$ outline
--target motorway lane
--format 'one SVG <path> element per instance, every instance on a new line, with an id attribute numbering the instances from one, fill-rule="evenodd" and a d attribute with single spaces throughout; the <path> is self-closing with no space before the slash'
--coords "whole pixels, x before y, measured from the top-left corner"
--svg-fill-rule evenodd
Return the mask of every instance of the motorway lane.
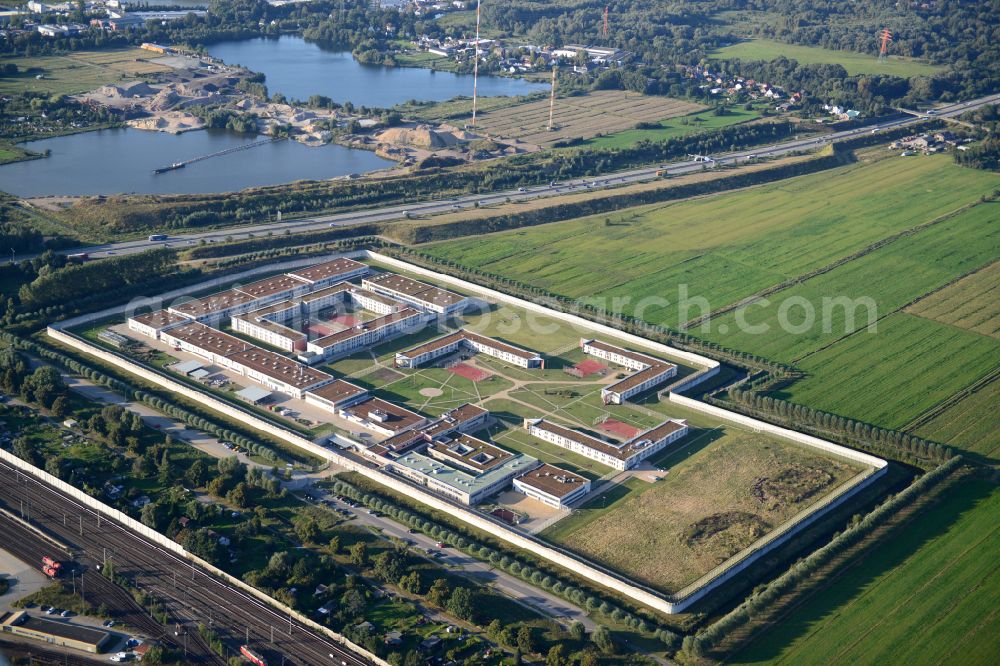
<path id="1" fill-rule="evenodd" d="M 63 250 L 68 254 L 85 252 L 95 259 L 117 254 L 128 254 L 166 245 L 180 247 L 206 242 L 222 242 L 229 238 L 244 239 L 252 235 L 307 232 L 331 227 L 402 219 L 408 215 L 432 215 L 480 206 L 502 203 L 509 200 L 516 202 L 560 195 L 575 189 L 602 189 L 657 179 L 657 171 L 664 171 L 670 175 L 680 175 L 701 170 L 706 162 L 692 159 L 666 165 L 636 169 L 589 178 L 578 178 L 554 184 L 521 188 L 496 193 L 467 195 L 454 198 L 393 205 L 370 210 L 322 215 L 286 221 L 227 228 L 223 230 L 169 236 L 168 241 L 135 240 Z M 762 157 L 777 157 L 798 151 L 811 150 L 827 144 L 921 122 L 929 118 L 953 117 L 987 104 L 1000 102 L 1000 94 L 994 94 L 975 100 L 941 106 L 924 116 L 896 118 L 877 124 L 821 136 L 787 141 L 779 144 L 717 155 L 708 166 L 733 165 Z"/>

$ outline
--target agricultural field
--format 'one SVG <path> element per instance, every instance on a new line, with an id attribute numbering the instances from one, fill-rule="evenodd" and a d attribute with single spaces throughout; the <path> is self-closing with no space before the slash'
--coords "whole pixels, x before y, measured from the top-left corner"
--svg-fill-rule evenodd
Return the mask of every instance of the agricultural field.
<path id="1" fill-rule="evenodd" d="M 668 593 L 678 591 L 746 547 L 816 500 L 860 472 L 860 467 L 759 434 L 743 431 L 727 425 L 688 436 L 695 445 L 702 437 L 709 442 L 693 452 L 685 447 L 656 462 L 667 473 L 661 481 L 650 484 L 635 477 L 588 502 L 572 515 L 544 531 L 541 536 L 576 551 Z"/>
<path id="2" fill-rule="evenodd" d="M 531 284 L 555 293 L 609 307 L 619 298 L 623 313 L 637 315 L 652 323 L 675 326 L 703 313 L 696 305 L 685 312 L 676 304 L 682 285 L 690 297 L 705 297 L 709 310 L 725 306 L 783 281 L 825 266 L 884 238 L 953 211 L 993 190 L 1000 182 L 996 174 L 959 168 L 946 156 L 910 160 L 888 159 L 852 165 L 759 187 L 673 203 L 653 205 L 531 228 L 434 244 L 424 251 L 457 263 Z M 649 299 L 668 299 L 667 305 Z M 644 240 L 637 248 L 635 238 Z"/>
<path id="3" fill-rule="evenodd" d="M 1000 403 L 1000 381 L 994 379 L 984 386 L 976 389 L 950 406 L 916 429 L 915 434 L 933 441 L 945 442 L 991 459 L 1000 457 L 1000 418 L 996 409 Z"/>
<path id="4" fill-rule="evenodd" d="M 1000 572 L 996 565 L 996 554 L 1000 548 L 1000 495 L 994 483 L 983 480 L 969 480 L 951 487 L 938 502 L 914 518 L 920 525 L 905 524 L 837 578 L 835 583 L 811 598 L 727 661 L 733 664 L 792 664 L 804 666 L 834 663 L 869 665 L 889 663 L 984 664 L 1000 662 L 1000 617 L 996 603 L 1000 593 Z"/>
<path id="5" fill-rule="evenodd" d="M 1000 339 L 1000 298 L 996 298 L 1000 291 L 1000 262 L 996 262 L 922 299 L 905 310 L 910 313 L 967 330 Z"/>
<path id="6" fill-rule="evenodd" d="M 594 137 L 584 142 L 585 146 L 600 148 L 618 148 L 629 147 L 642 140 L 659 141 L 695 133 L 743 123 L 758 119 L 761 115 L 756 111 L 749 111 L 742 108 L 730 108 L 725 115 L 719 116 L 710 111 L 705 111 L 658 122 L 659 127 L 652 129 L 630 129 Z"/>
<path id="7" fill-rule="evenodd" d="M 594 91 L 583 95 L 557 98 L 555 102 L 553 131 L 546 131 L 549 115 L 549 100 L 545 99 L 508 108 L 484 113 L 477 118 L 477 129 L 490 135 L 505 138 L 515 138 L 530 144 L 546 146 L 555 142 L 575 138 L 589 139 L 595 136 L 633 128 L 638 122 L 657 122 L 705 110 L 704 106 L 689 102 L 660 96 L 650 96 L 622 91 Z"/>
<path id="8" fill-rule="evenodd" d="M 753 39 L 715 50 L 710 56 L 722 59 L 739 58 L 745 60 L 760 60 L 769 61 L 783 56 L 803 64 L 841 64 L 850 75 L 863 74 L 876 74 L 896 76 L 906 78 L 914 76 L 931 76 L 944 68 L 914 59 L 897 56 L 891 56 L 885 61 L 878 60 L 878 48 L 873 37 L 871 54 L 867 54 L 786 43 L 768 39 Z"/>
<path id="9" fill-rule="evenodd" d="M 92 90 L 106 84 L 135 79 L 160 72 L 169 71 L 169 67 L 150 62 L 156 55 L 137 48 L 94 51 L 79 51 L 64 55 L 30 57 L 26 58 L 0 58 L 0 64 L 14 63 L 21 70 L 17 76 L 0 78 L 0 93 L 12 93 L 28 91 L 50 94 L 75 94 Z"/>
<path id="10" fill-rule="evenodd" d="M 768 296 L 769 303 L 760 302 L 743 311 L 712 318 L 709 333 L 702 332 L 703 336 L 731 348 L 744 350 L 778 361 L 793 364 L 844 336 L 852 334 L 870 338 L 880 333 L 857 332 L 878 317 L 884 317 L 959 276 L 979 268 L 994 259 L 1000 239 L 1000 231 L 995 223 L 1000 204 L 986 202 L 888 244 L 820 275 Z M 846 307 L 827 307 L 828 313 L 824 314 L 824 301 L 843 297 L 862 304 L 848 313 Z M 809 310 L 815 315 L 815 323 L 809 326 Z M 781 316 L 782 309 L 792 303 L 785 318 Z M 981 294 L 979 302 L 991 300 L 988 294 Z M 883 279 L 887 276 L 898 276 L 906 279 Z"/>
<path id="11" fill-rule="evenodd" d="M 927 410 L 984 376 L 996 367 L 1000 356 L 1000 343 L 993 339 L 904 313 L 895 313 L 880 321 L 877 335 L 861 331 L 805 358 L 796 365 L 809 375 L 786 389 L 788 400 L 886 427 L 899 429 Z M 996 406 L 990 411 L 996 425 Z"/>

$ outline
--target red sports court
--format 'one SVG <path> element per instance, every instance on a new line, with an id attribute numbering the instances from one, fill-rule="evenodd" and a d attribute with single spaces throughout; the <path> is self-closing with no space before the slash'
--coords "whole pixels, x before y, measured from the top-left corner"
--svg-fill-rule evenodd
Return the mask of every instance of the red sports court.
<path id="1" fill-rule="evenodd" d="M 464 363 L 460 363 L 448 368 L 449 371 L 457 375 L 470 380 L 474 382 L 478 382 L 489 378 L 492 374 L 484 370 L 479 369 Z"/>
<path id="2" fill-rule="evenodd" d="M 599 424 L 599 428 L 607 432 L 621 436 L 627 439 L 632 439 L 642 431 L 640 429 L 623 422 L 616 419 L 609 418 Z"/>

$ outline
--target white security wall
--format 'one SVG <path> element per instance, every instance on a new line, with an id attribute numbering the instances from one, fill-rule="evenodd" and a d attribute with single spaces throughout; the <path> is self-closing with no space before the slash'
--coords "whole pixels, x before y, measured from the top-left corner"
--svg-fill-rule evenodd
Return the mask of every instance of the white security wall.
<path id="1" fill-rule="evenodd" d="M 638 603 L 668 614 L 682 612 L 699 599 L 738 573 L 883 474 L 887 464 L 884 460 L 813 437 L 737 414 L 673 393 L 668 394 L 670 401 L 754 430 L 768 433 L 870 466 L 875 470 L 859 475 L 841 486 L 838 491 L 804 510 L 796 521 L 788 521 L 776 531 L 731 558 L 677 594 L 669 596 L 630 581 L 618 574 L 569 552 L 493 521 L 476 512 L 412 485 L 394 476 L 366 466 L 333 450 L 318 445 L 299 435 L 240 408 L 180 383 L 59 329 L 104 318 L 125 311 L 121 306 L 57 324 L 48 329 L 48 335 L 61 342 L 184 396 L 321 458 L 348 469 L 432 508 L 446 512 L 453 517 L 514 546 L 567 569 L 597 584 L 614 590 Z M 599 331 L 613 338 L 681 359 L 706 369 L 683 385 L 689 387 L 718 373 L 720 364 L 714 360 L 657 343 L 566 313 L 557 312 L 521 299 L 372 252 L 354 253 L 336 256 L 365 257 L 382 262 L 407 272 L 423 275 L 488 298 L 507 303 L 586 329 Z M 269 266 L 213 281 L 223 285 L 253 274 L 315 263 L 321 259 L 313 258 Z M 188 293 L 206 288 L 207 282 L 176 291 Z M 343 446 L 351 446 L 355 443 L 336 435 L 330 439 Z"/>
<path id="2" fill-rule="evenodd" d="M 223 581 L 284 614 L 293 617 L 299 622 L 328 637 L 352 651 L 369 659 L 380 666 L 389 666 L 389 664 L 375 655 L 354 644 L 343 636 L 319 624 L 314 621 L 187 551 L 180 545 L 158 532 L 118 510 L 107 505 L 43 470 L 39 469 L 4 450 L 0 449 L 0 460 L 35 478 L 69 496 L 81 504 L 141 535 L 149 541 L 182 558 L 206 570 Z"/>

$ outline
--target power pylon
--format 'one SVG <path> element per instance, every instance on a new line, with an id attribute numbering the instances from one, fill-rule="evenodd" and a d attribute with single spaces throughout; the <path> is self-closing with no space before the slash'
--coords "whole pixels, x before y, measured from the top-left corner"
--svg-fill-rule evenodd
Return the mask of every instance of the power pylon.
<path id="1" fill-rule="evenodd" d="M 880 45 L 879 60 L 885 60 L 887 57 L 887 50 L 889 43 L 893 41 L 893 37 L 891 31 L 887 28 L 883 28 L 879 33 Z"/>

